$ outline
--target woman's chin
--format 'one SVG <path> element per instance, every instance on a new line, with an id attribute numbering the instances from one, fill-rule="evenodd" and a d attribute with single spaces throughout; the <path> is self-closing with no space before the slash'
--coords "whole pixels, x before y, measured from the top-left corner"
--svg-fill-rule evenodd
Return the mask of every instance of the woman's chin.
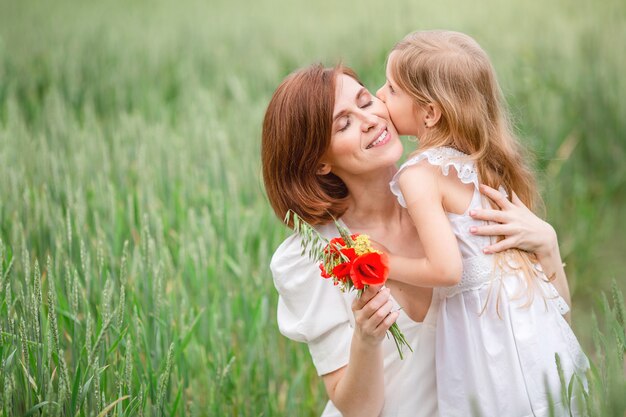
<path id="1" fill-rule="evenodd" d="M 395 166 L 400 160 L 402 156 L 404 151 L 402 142 L 398 139 L 391 144 L 389 144 L 388 156 L 384 159 L 389 159 L 389 165 Z"/>
<path id="2" fill-rule="evenodd" d="M 402 144 L 398 140 L 398 144 L 391 147 L 383 154 L 382 153 L 378 159 L 377 157 L 376 163 L 372 165 L 372 169 L 377 171 L 381 169 L 390 168 L 395 168 L 398 163 L 403 155 L 403 148 Z"/>

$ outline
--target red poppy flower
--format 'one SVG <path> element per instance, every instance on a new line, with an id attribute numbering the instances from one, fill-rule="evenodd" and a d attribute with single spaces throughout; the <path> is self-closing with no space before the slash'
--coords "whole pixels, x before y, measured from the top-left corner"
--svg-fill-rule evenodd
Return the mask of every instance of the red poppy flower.
<path id="1" fill-rule="evenodd" d="M 354 248 L 344 248 L 339 251 L 348 259 L 348 260 L 339 264 L 334 267 L 331 274 L 341 281 L 344 281 L 350 276 L 352 265 L 353 260 L 357 257 Z"/>
<path id="2" fill-rule="evenodd" d="M 351 268 L 350 277 L 351 281 L 353 286 L 358 290 L 362 290 L 364 287 L 364 285 L 359 275 L 353 273 Z"/>
<path id="3" fill-rule="evenodd" d="M 321 273 L 322 278 L 323 278 L 327 279 L 333 277 L 329 274 L 328 274 L 325 268 L 323 263 L 320 263 L 319 266 Z"/>
<path id="4" fill-rule="evenodd" d="M 330 240 L 330 241 L 326 246 L 324 249 L 324 253 L 328 255 L 329 254 L 333 255 L 338 253 L 339 251 L 338 247 L 339 248 L 343 248 L 346 246 L 345 242 L 341 237 L 337 237 Z"/>
<path id="5" fill-rule="evenodd" d="M 381 254 L 375 252 L 371 252 L 358 256 L 352 263 L 352 268 L 350 272 L 350 276 L 356 288 L 360 289 L 358 285 L 371 285 L 383 285 L 387 279 L 389 271 L 388 262 L 388 257 L 385 253 Z"/>
<path id="6" fill-rule="evenodd" d="M 341 281 L 345 281 L 345 280 L 350 274 L 352 267 L 352 266 L 351 262 L 344 262 L 340 264 L 339 264 L 333 268 L 332 273 L 332 275 Z"/>
<path id="7" fill-rule="evenodd" d="M 357 256 L 354 248 L 344 248 L 340 250 L 341 254 L 342 254 L 347 257 L 349 261 L 347 262 L 352 262 Z"/>

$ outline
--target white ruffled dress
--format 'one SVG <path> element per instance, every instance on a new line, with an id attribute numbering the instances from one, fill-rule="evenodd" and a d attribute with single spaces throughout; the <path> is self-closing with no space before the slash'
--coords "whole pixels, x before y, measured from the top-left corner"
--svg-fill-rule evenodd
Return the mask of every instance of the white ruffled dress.
<path id="1" fill-rule="evenodd" d="M 463 262 L 462 278 L 457 286 L 437 289 L 440 300 L 436 329 L 436 369 L 439 415 L 447 417 L 466 417 L 474 415 L 500 417 L 548 416 L 552 402 L 556 416 L 569 416 L 569 407 L 574 415 L 578 415 L 575 398 L 570 405 L 562 401 L 561 386 L 555 358 L 558 353 L 566 384 L 575 374 L 586 390 L 585 372 L 589 367 L 587 359 L 570 327 L 562 316 L 570 309 L 551 283 L 537 278 L 532 301 L 527 296 L 527 280 L 519 273 L 494 270 L 494 256 L 483 254 L 482 249 L 490 244 L 490 238 L 472 235 L 469 231 L 470 227 L 485 224 L 471 218 L 468 213 L 471 209 L 483 207 L 483 198 L 478 189 L 478 175 L 473 162 L 463 153 L 451 148 L 436 148 L 426 150 L 404 163 L 389 185 L 403 207 L 407 206 L 398 185 L 398 178 L 406 168 L 424 162 L 441 167 L 444 176 L 454 172 L 463 183 L 475 185 L 472 201 L 464 214 L 447 213 L 451 226 L 457 238 Z"/>

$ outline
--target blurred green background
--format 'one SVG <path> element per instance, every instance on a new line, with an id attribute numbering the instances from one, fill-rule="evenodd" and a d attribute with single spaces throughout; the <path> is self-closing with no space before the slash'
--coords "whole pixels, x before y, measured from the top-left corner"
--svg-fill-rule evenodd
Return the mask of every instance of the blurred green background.
<path id="1" fill-rule="evenodd" d="M 610 288 L 613 279 L 625 289 L 624 219 L 626 198 L 626 3 L 620 0 L 604 0 L 601 5 L 580 0 L 530 1 L 288 1 L 65 1 L 45 2 L 0 0 L 0 297 L 0 390 L 4 415 L 20 415 L 34 409 L 54 415 L 97 415 L 109 405 L 120 415 L 319 415 L 327 398 L 305 347 L 280 336 L 275 321 L 276 295 L 268 268 L 272 252 L 289 232 L 273 214 L 264 194 L 260 172 L 260 134 L 263 115 L 271 94 L 285 76 L 297 68 L 317 61 L 331 66 L 340 61 L 354 68 L 372 91 L 383 83 L 385 57 L 392 45 L 411 30 L 439 28 L 459 30 L 474 36 L 491 56 L 525 144 L 533 151 L 546 207 L 545 217 L 557 230 L 573 296 L 574 329 L 591 356 L 600 355 L 591 311 L 602 310 L 602 291 Z"/>

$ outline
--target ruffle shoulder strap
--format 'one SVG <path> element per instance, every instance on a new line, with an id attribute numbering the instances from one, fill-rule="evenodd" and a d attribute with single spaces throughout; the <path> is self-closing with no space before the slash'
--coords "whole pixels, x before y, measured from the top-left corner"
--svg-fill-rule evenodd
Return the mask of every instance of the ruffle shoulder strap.
<path id="1" fill-rule="evenodd" d="M 472 183 L 478 189 L 478 174 L 476 170 L 475 165 L 468 155 L 453 148 L 444 147 L 428 149 L 412 157 L 403 164 L 390 182 L 390 189 L 404 208 L 406 204 L 398 183 L 399 177 L 406 169 L 419 163 L 423 160 L 427 160 L 432 165 L 441 167 L 443 174 L 447 176 L 451 166 L 455 169 L 458 177 L 463 183 L 467 184 Z"/>

